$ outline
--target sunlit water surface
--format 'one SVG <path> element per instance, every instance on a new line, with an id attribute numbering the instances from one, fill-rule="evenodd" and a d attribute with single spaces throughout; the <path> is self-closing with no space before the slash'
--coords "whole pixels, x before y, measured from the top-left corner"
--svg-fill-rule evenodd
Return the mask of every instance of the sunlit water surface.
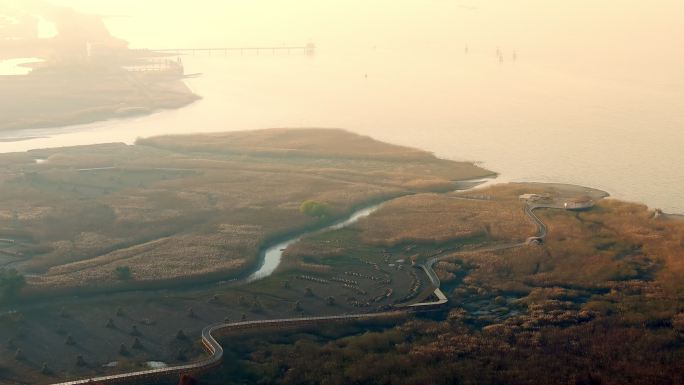
<path id="1" fill-rule="evenodd" d="M 130 40 L 133 47 L 224 46 L 302 44 L 312 41 L 318 45 L 316 56 L 270 54 L 185 57 L 186 72 L 204 74 L 186 82 L 204 99 L 184 109 L 157 113 L 151 116 L 72 127 L 0 133 L 0 152 L 22 151 L 35 148 L 122 141 L 130 144 L 139 136 L 283 127 L 341 127 L 388 142 L 423 148 L 450 159 L 471 160 L 500 173 L 502 181 L 549 181 L 582 184 L 607 190 L 616 197 L 638 201 L 673 212 L 684 213 L 684 81 L 683 25 L 678 18 L 684 10 L 682 2 L 665 0 L 656 7 L 632 0 L 622 2 L 474 1 L 464 4 L 438 1 L 340 2 L 337 7 L 312 1 L 221 2 L 198 0 L 196 8 L 153 0 L 146 2 L 61 0 L 91 12 L 127 16 L 106 19 L 114 34 Z M 223 23 L 225 29 L 207 28 L 212 23 Z M 164 7 L 165 13 L 156 12 L 154 7 Z M 1 141 L 18 138 L 27 140 L 12 142 Z"/>
<path id="2" fill-rule="evenodd" d="M 0 60 L 0 76 L 5 75 L 3 76 L 24 75 L 29 74 L 32 70 L 29 64 L 39 63 L 43 61 L 42 59 L 34 58 L 14 58 L 16 59 Z"/>

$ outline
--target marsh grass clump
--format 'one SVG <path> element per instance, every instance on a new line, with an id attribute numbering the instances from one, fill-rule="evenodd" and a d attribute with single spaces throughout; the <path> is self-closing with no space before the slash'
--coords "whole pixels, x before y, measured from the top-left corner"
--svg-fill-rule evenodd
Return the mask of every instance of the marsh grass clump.
<path id="1" fill-rule="evenodd" d="M 197 318 L 197 315 L 192 307 L 191 307 L 187 309 L 186 314 L 188 317 L 193 318 Z"/>
<path id="2" fill-rule="evenodd" d="M 84 367 L 88 365 L 87 364 L 83 356 L 81 355 L 77 355 L 76 358 L 76 363 L 75 361 L 76 366 L 80 367 Z"/>
<path id="3" fill-rule="evenodd" d="M 129 334 L 132 336 L 141 336 L 142 334 L 139 330 L 137 326 L 136 325 L 132 325 L 131 328 L 131 330 Z"/>
<path id="4" fill-rule="evenodd" d="M 128 356 L 130 353 L 128 349 L 125 344 L 121 343 L 119 349 L 118 354 L 122 356 Z"/>

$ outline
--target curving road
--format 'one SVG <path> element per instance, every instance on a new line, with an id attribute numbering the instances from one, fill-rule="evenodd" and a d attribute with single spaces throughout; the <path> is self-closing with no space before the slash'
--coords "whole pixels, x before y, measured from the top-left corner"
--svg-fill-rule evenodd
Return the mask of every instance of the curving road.
<path id="1" fill-rule="evenodd" d="M 426 274 L 435 288 L 434 293 L 438 301 L 416 303 L 394 311 L 331 316 L 307 317 L 248 321 L 212 324 L 203 329 L 201 339 L 203 346 L 209 357 L 193 363 L 163 368 L 152 369 L 52 384 L 55 385 L 91 385 L 95 383 L 104 385 L 123 384 L 136 384 L 167 379 L 176 379 L 182 374 L 198 374 L 220 366 L 223 360 L 224 351 L 222 347 L 217 341 L 215 336 L 219 334 L 237 330 L 292 327 L 334 322 L 355 321 L 386 318 L 401 317 L 413 312 L 432 310 L 446 304 L 448 300 L 440 288 L 440 281 L 433 268 L 434 264 L 441 260 L 452 257 L 453 253 L 439 256 L 435 256 L 419 266 Z M 547 226 L 532 212 L 539 208 L 549 208 L 553 206 L 545 206 L 525 204 L 524 211 L 533 222 L 537 225 L 538 233 L 536 237 L 543 240 L 548 232 Z M 473 252 L 495 251 L 524 246 L 527 243 L 516 243 L 468 251 Z"/>

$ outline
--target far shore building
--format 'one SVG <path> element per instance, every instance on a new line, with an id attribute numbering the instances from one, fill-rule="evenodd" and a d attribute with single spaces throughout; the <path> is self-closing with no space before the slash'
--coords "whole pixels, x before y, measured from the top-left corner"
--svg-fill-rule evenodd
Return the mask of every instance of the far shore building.
<path id="1" fill-rule="evenodd" d="M 588 196 L 582 196 L 566 200 L 563 207 L 567 210 L 586 210 L 592 208 L 596 203 Z"/>

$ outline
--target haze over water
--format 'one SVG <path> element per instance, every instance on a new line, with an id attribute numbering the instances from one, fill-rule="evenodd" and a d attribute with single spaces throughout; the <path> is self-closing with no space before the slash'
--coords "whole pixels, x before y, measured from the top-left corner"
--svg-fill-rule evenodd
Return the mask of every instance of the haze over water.
<path id="1" fill-rule="evenodd" d="M 228 47 L 317 44 L 316 55 L 203 56 L 184 58 L 187 73 L 200 72 L 204 75 L 187 82 L 204 99 L 190 107 L 129 120 L 104 122 L 79 127 L 0 133 L 0 138 L 43 137 L 17 142 L 0 142 L 1 152 L 28 150 L 32 148 L 119 141 L 131 143 L 136 137 L 172 133 L 202 132 L 277 127 L 329 127 L 344 128 L 390 142 L 422 148 L 451 159 L 481 161 L 484 166 L 501 174 L 502 181 L 548 181 L 580 184 L 605 189 L 616 197 L 637 201 L 672 212 L 684 213 L 684 76 L 684 3 L 679 0 L 651 2 L 627 0 L 616 1 L 504 0 L 476 1 L 351 1 L 329 2 L 301 0 L 171 2 L 158 0 L 135 1 L 58 0 L 53 3 L 69 5 L 86 12 L 123 16 L 106 19 L 112 33 L 131 42 L 133 48 Z"/>

